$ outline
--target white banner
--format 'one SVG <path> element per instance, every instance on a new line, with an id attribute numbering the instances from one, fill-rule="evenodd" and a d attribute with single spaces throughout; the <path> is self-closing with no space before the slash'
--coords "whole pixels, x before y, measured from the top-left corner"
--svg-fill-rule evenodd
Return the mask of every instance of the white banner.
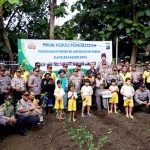
<path id="1" fill-rule="evenodd" d="M 82 70 L 86 70 L 90 68 L 89 66 L 91 62 L 93 62 L 97 65 L 100 60 L 101 62 L 101 54 L 104 53 L 106 54 L 106 60 L 111 63 L 112 59 L 112 42 L 110 41 L 77 41 L 57 40 L 30 40 L 20 39 L 22 40 L 18 40 L 18 49 L 19 63 L 20 65 L 23 61 L 27 61 L 26 66 L 27 69 L 30 70 L 34 67 L 35 63 L 36 62 L 40 62 L 42 66 L 41 65 L 41 70 L 46 71 L 46 67 L 48 63 L 53 65 L 53 71 L 57 71 L 61 68 L 64 63 L 68 63 L 69 69 L 74 69 L 76 65 L 79 61 L 82 65 Z"/>

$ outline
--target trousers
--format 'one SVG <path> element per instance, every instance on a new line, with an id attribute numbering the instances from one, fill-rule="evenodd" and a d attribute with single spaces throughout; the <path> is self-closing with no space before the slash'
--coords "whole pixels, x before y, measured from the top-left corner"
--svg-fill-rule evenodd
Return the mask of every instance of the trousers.
<path id="1" fill-rule="evenodd" d="M 24 130 L 25 127 L 33 124 L 37 124 L 39 121 L 39 117 L 37 116 L 30 116 L 26 117 L 22 115 L 18 115 L 16 116 L 17 120 L 17 126 L 19 130 Z"/>

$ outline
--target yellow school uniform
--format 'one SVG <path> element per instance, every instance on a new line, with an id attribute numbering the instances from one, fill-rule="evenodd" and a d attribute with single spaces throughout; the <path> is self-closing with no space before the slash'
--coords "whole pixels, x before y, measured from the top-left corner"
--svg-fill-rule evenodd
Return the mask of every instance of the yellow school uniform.
<path id="1" fill-rule="evenodd" d="M 83 86 L 81 89 L 82 97 L 83 95 L 84 99 L 82 103 L 82 106 L 91 106 L 92 104 L 92 96 L 91 95 L 93 94 L 93 90 L 91 86 Z"/>
<path id="2" fill-rule="evenodd" d="M 109 99 L 109 103 L 118 103 L 118 93 L 116 92 L 112 92 L 112 97 Z M 108 88 L 113 91 L 118 91 L 119 93 L 119 88 L 116 86 L 112 86 L 112 85 Z"/>
<path id="3" fill-rule="evenodd" d="M 125 106 L 133 107 L 134 105 L 133 99 L 128 99 L 124 100 L 124 106 L 127 107 Z"/>
<path id="4" fill-rule="evenodd" d="M 64 89 L 62 88 L 56 88 L 54 92 L 55 97 L 56 95 L 55 102 L 55 107 L 53 108 L 58 109 L 64 109 L 63 98 L 65 94 Z"/>
<path id="5" fill-rule="evenodd" d="M 146 81 L 147 83 L 150 83 L 150 72 L 148 70 L 144 71 L 143 76 L 142 76 L 144 79 L 146 79 Z M 147 79 L 146 78 L 147 78 Z"/>
<path id="6" fill-rule="evenodd" d="M 124 74 L 121 72 L 120 74 L 123 79 L 125 85 L 125 79 L 128 78 L 132 79 L 132 76 L 130 72 L 128 72 L 125 74 Z"/>
<path id="7" fill-rule="evenodd" d="M 84 79 L 88 79 L 92 84 L 95 80 L 95 77 L 91 76 L 90 78 L 87 76 L 85 76 Z"/>
<path id="8" fill-rule="evenodd" d="M 68 98 L 70 98 L 68 102 L 68 111 L 76 111 L 76 99 L 77 99 L 77 93 L 76 92 L 73 93 L 73 96 L 72 96 L 72 92 L 71 91 L 68 92 Z M 72 97 L 71 96 L 72 96 Z M 71 98 L 70 97 L 71 97 Z"/>
<path id="9" fill-rule="evenodd" d="M 133 87 L 130 85 L 123 85 L 121 89 L 121 93 L 123 93 L 128 96 L 132 96 L 134 92 L 135 92 Z M 134 106 L 133 99 L 134 98 L 130 98 L 130 99 L 124 96 L 123 95 L 124 105 L 125 106 L 133 107 Z"/>

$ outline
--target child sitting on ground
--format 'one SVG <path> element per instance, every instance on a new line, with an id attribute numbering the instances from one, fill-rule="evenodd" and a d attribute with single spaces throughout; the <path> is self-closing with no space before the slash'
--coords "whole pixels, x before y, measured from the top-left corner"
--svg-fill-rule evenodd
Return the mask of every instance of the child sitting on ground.
<path id="1" fill-rule="evenodd" d="M 81 88 L 81 92 L 82 102 L 83 100 L 82 105 L 82 117 L 85 117 L 84 113 L 85 107 L 86 105 L 87 107 L 87 115 L 90 116 L 91 116 L 90 111 L 90 107 L 92 104 L 92 100 L 93 90 L 91 86 L 89 86 L 90 82 L 87 78 L 84 82 L 84 86 Z"/>
<path id="2" fill-rule="evenodd" d="M 113 79 L 111 81 L 111 86 L 109 88 L 110 92 L 111 90 L 112 96 L 109 100 L 110 106 L 110 112 L 108 113 L 112 113 L 113 108 L 114 106 L 114 112 L 117 113 L 118 113 L 116 109 L 117 109 L 116 103 L 117 105 L 118 101 L 118 95 L 119 89 L 116 85 L 116 81 L 117 80 Z"/>
<path id="3" fill-rule="evenodd" d="M 125 81 L 125 85 L 123 85 L 120 92 L 123 96 L 124 103 L 126 115 L 127 118 L 129 118 L 133 119 L 134 117 L 130 114 L 132 114 L 132 110 L 134 105 L 133 101 L 133 97 L 135 93 L 134 89 L 131 85 L 131 79 L 130 78 L 126 78 Z"/>
<path id="4" fill-rule="evenodd" d="M 69 97 L 68 106 L 68 110 L 70 113 L 70 120 L 72 120 L 74 122 L 77 120 L 74 118 L 76 109 L 76 100 L 78 97 L 77 98 L 77 93 L 75 91 L 75 86 L 72 84 L 70 87 L 70 91 L 68 93 L 68 99 Z"/>
<path id="5" fill-rule="evenodd" d="M 64 108 L 63 100 L 64 98 L 65 93 L 63 87 L 62 89 L 62 84 L 60 80 L 57 81 L 57 86 L 59 86 L 55 89 L 54 93 L 55 99 L 55 107 L 54 107 L 56 110 L 56 119 L 63 120 L 65 119 L 62 117 L 62 111 Z"/>

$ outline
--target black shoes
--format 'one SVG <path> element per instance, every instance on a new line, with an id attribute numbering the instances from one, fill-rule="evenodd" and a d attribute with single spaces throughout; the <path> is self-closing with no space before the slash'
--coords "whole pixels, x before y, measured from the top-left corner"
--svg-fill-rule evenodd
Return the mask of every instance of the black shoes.
<path id="1" fill-rule="evenodd" d="M 6 139 L 6 136 L 2 135 L 0 137 L 0 142 L 3 142 L 4 139 Z"/>
<path id="2" fill-rule="evenodd" d="M 26 132 L 24 130 L 20 130 L 20 133 L 18 133 L 22 136 L 26 136 Z"/>
<path id="3" fill-rule="evenodd" d="M 2 136 L 0 136 L 0 142 L 4 141 L 3 140 Z"/>

